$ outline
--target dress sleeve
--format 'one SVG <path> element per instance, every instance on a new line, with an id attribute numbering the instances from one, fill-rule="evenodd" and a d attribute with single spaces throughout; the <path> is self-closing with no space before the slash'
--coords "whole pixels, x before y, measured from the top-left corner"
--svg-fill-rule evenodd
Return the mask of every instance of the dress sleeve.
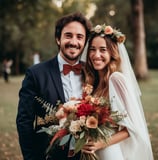
<path id="1" fill-rule="evenodd" d="M 118 72 L 114 72 L 110 77 L 109 82 L 109 95 L 110 97 L 112 110 L 116 110 L 120 112 L 127 113 L 127 117 L 124 118 L 124 119 L 119 122 L 119 125 L 124 126 L 126 127 L 130 135 L 130 137 L 120 143 L 125 156 L 126 158 L 126 155 L 130 154 L 131 160 L 135 159 L 137 157 L 133 157 L 133 159 L 132 158 L 132 156 L 138 156 L 137 159 L 152 160 L 153 160 L 151 145 L 150 141 L 147 127 L 144 114 L 143 108 L 141 104 L 141 101 L 139 96 L 135 94 L 134 89 L 133 89 L 131 84 L 129 84 L 127 79 L 126 78 L 122 73 Z M 132 154 L 131 153 L 131 147 L 132 149 Z"/>

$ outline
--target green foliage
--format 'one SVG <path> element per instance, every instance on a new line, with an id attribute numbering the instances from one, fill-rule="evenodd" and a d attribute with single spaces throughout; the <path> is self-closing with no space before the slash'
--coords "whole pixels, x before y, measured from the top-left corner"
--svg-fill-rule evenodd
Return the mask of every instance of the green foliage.
<path id="1" fill-rule="evenodd" d="M 59 144 L 61 146 L 66 145 L 64 144 L 68 143 L 69 140 L 71 135 L 69 134 L 67 135 L 65 135 L 61 140 Z"/>
<path id="2" fill-rule="evenodd" d="M 133 21 L 131 14 L 131 7 L 130 0 L 117 0 L 113 1 L 109 0 L 93 0 L 97 7 L 97 9 L 93 18 L 92 19 L 92 23 L 93 21 L 94 25 L 98 24 L 102 24 L 104 22 L 111 25 L 111 26 L 116 27 L 122 31 L 126 36 L 127 37 L 126 44 L 130 56 L 133 60 L 133 46 L 132 41 L 133 39 L 132 28 L 131 28 Z M 158 15 L 158 9 L 157 11 L 158 1 L 156 0 L 147 1 L 149 0 L 143 0 L 144 6 L 144 19 L 145 23 L 146 41 L 147 54 L 149 67 L 154 68 L 158 68 L 157 62 L 156 60 L 158 57 L 158 32 L 157 21 L 154 19 L 157 19 Z"/>
<path id="3" fill-rule="evenodd" d="M 32 56 L 33 52 L 37 51 L 46 53 L 47 51 L 48 55 L 52 50 L 52 36 L 53 38 L 52 29 L 53 29 L 52 25 L 54 24 L 55 18 L 57 15 L 58 17 L 59 12 L 58 8 L 52 3 L 49 3 L 52 1 L 43 1 L 39 0 L 33 1 L 13 1 L 12 3 L 8 0 L 1 6 L 2 10 L 1 11 L 2 15 L 1 19 L 3 22 L 0 29 L 0 37 L 1 49 L 3 54 L 1 58 L 5 57 L 6 52 L 9 53 L 10 58 L 14 59 L 15 62 L 16 61 L 15 56 L 16 53 L 19 58 L 22 53 L 22 56 L 24 58 L 19 60 L 29 65 L 32 64 L 30 60 L 31 56 Z M 42 53 L 41 54 L 42 57 Z"/>
<path id="4" fill-rule="evenodd" d="M 57 48 L 54 37 L 54 28 L 56 20 L 60 17 L 68 13 L 72 12 L 79 11 L 83 13 L 85 12 L 89 1 L 84 1 L 81 3 L 78 1 L 65 0 L 62 7 L 58 8 L 54 1 L 48 0 L 26 0 L 28 1 L 21 0 L 17 1 L 17 0 L 12 1 L 10 0 L 1 1 L 1 9 L 0 11 L 2 16 L 0 18 L 1 22 L 0 27 L 0 47 L 1 51 L 0 62 L 6 57 L 12 58 L 19 69 L 21 63 L 27 66 L 32 65 L 32 57 L 34 52 L 39 52 L 42 61 L 43 61 L 57 54 L 58 51 Z"/>
<path id="5" fill-rule="evenodd" d="M 127 38 L 126 42 L 125 42 L 128 49 L 128 51 L 131 57 L 132 47 L 132 41 L 131 26 L 127 24 L 130 24 L 131 8 L 130 1 L 128 0 L 117 0 L 113 1 L 109 0 L 94 0 L 94 4 L 95 2 L 97 7 L 94 17 L 92 17 L 92 21 L 94 25 L 101 24 L 106 23 L 104 24 L 110 25 L 114 28 L 115 28 L 121 31 L 125 34 Z"/>
<path id="6" fill-rule="evenodd" d="M 79 0 L 81 1 L 73 0 L 64 0 L 62 6 L 63 7 L 58 7 L 55 3 L 56 0 L 1 0 L 0 3 L 0 44 L 0 48 L 1 52 L 0 57 L 0 62 L 6 57 L 12 58 L 14 62 L 13 68 L 23 68 L 32 65 L 32 56 L 34 52 L 39 51 L 42 61 L 47 59 L 57 54 L 58 50 L 55 42 L 54 35 L 54 28 L 56 20 L 60 17 L 64 15 L 72 12 L 79 11 L 86 15 L 91 3 L 96 4 L 96 10 L 94 15 L 91 19 L 94 25 L 98 24 L 102 24 L 104 22 L 114 27 L 118 27 L 115 29 L 120 29 L 127 37 L 126 45 L 131 56 L 132 54 L 132 38 L 131 23 L 132 25 L 130 0 L 117 0 L 113 1 L 109 0 Z M 149 0 L 144 0 L 144 14 L 146 34 L 147 50 L 147 54 L 149 58 L 157 57 L 158 53 L 158 46 L 157 44 L 158 40 L 157 36 L 158 32 L 157 23 L 152 17 L 158 17 L 158 12 L 157 8 L 158 2 L 157 0 L 147 1 Z M 149 63 L 153 64 L 153 60 Z"/>
<path id="7" fill-rule="evenodd" d="M 75 153 L 77 153 L 82 149 L 86 142 L 87 141 L 85 137 L 78 139 L 75 144 Z"/>

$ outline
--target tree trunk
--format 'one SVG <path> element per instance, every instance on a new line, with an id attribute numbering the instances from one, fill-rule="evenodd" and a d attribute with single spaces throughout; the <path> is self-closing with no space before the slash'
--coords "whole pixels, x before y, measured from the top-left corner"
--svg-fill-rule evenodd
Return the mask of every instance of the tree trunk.
<path id="1" fill-rule="evenodd" d="M 132 20 L 133 33 L 134 55 L 134 68 L 135 74 L 138 79 L 146 79 L 148 76 L 148 70 L 147 63 L 146 52 L 145 37 L 144 20 L 143 4 L 143 0 L 131 0 L 132 12 L 133 17 Z"/>

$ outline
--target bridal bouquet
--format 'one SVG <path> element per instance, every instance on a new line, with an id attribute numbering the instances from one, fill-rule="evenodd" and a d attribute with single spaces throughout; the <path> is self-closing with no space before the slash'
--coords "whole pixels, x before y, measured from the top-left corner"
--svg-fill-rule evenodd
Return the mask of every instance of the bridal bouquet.
<path id="1" fill-rule="evenodd" d="M 91 85 L 88 84 L 83 87 L 83 98 L 78 100 L 74 99 L 72 99 L 69 101 L 63 104 L 59 103 L 52 115 L 55 117 L 53 118 L 58 120 L 58 124 L 54 124 L 47 128 L 43 128 L 37 132 L 45 132 L 52 136 L 49 147 L 48 146 L 47 152 L 48 156 L 54 144 L 58 139 L 58 145 L 64 147 L 68 142 L 69 144 L 69 150 L 74 152 L 70 152 L 69 151 L 68 156 L 72 156 L 81 151 L 83 147 L 87 142 L 89 138 L 94 141 L 101 139 L 105 140 L 107 144 L 111 136 L 115 132 L 118 127 L 117 122 L 118 122 L 123 119 L 125 115 L 120 113 L 117 111 L 112 111 L 110 106 L 110 102 L 106 99 L 103 97 L 99 97 L 93 96 L 91 95 L 93 88 Z M 97 156 L 94 154 L 89 154 L 81 153 L 81 159 L 85 159 L 90 160 L 97 159 Z"/>

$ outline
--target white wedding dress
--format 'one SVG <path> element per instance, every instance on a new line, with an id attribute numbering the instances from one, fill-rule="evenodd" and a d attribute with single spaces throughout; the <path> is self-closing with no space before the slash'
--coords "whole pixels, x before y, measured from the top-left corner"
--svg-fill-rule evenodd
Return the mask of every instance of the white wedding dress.
<path id="1" fill-rule="evenodd" d="M 144 114 L 139 95 L 135 95 L 138 93 L 135 93 L 134 89 L 130 83 L 122 73 L 118 72 L 114 72 L 110 77 L 109 82 L 109 92 L 110 98 L 112 101 L 112 105 L 111 103 L 112 110 L 116 110 L 121 112 L 125 112 L 127 113 L 127 117 L 126 117 L 121 121 L 119 123 L 120 126 L 125 126 L 128 130 L 130 137 L 123 141 L 119 143 L 110 146 L 104 149 L 97 151 L 97 154 L 100 159 L 101 160 L 153 160 L 151 145 L 145 119 Z"/>

